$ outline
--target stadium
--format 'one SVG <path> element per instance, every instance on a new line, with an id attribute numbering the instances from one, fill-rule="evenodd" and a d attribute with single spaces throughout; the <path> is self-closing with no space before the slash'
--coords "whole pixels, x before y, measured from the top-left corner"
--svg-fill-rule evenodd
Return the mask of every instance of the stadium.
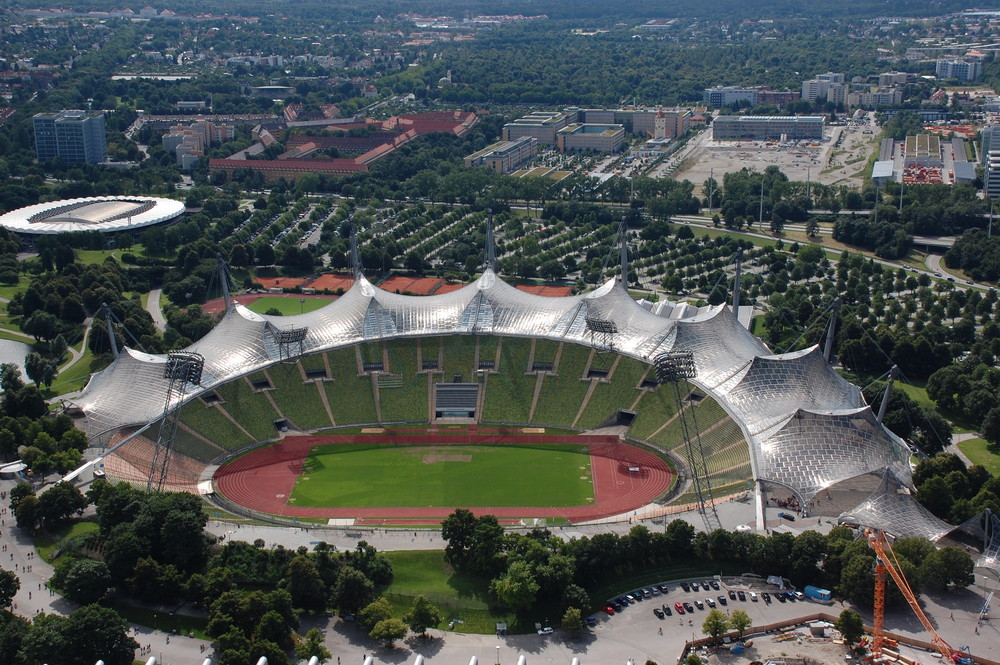
<path id="1" fill-rule="evenodd" d="M 125 347 L 109 367 L 94 375 L 73 406 L 92 442 L 106 448 L 103 467 L 112 480 L 201 494 L 226 510 L 272 520 L 307 520 L 334 525 L 436 523 L 457 505 L 502 516 L 508 525 L 557 516 L 571 523 L 663 516 L 698 506 L 708 518 L 712 503 L 738 493 L 753 492 L 759 529 L 776 502 L 812 516 L 828 515 L 902 535 L 940 539 L 954 528 L 931 515 L 913 498 L 908 445 L 884 427 L 857 387 L 838 376 L 818 346 L 777 356 L 740 324 L 729 305 L 706 307 L 690 318 L 663 318 L 637 304 L 617 277 L 588 293 L 561 297 L 538 296 L 514 288 L 488 267 L 479 279 L 457 290 L 433 296 L 406 296 L 376 288 L 359 272 L 347 293 L 319 310 L 295 316 L 270 317 L 232 303 L 214 330 L 182 352 L 154 356 Z M 459 462 L 479 464 L 500 447 L 538 449 L 572 446 L 576 459 L 515 458 L 465 473 Z M 506 485 L 509 490 L 486 502 L 448 492 L 404 506 L 398 499 L 428 487 Z M 574 468 L 583 492 L 561 502 L 527 488 L 577 492 L 565 467 Z M 669 363 L 678 358 L 689 360 L 688 371 L 671 379 Z M 518 485 L 519 478 L 540 469 L 546 472 Z M 409 451 L 389 460 L 386 447 Z M 371 496 L 396 497 L 388 502 L 371 502 Z"/>
<path id="2" fill-rule="evenodd" d="M 0 226 L 18 235 L 30 237 L 71 232 L 94 231 L 109 233 L 138 230 L 150 226 L 170 222 L 184 213 L 185 207 L 183 203 L 170 199 L 142 196 L 102 196 L 54 201 L 32 205 L 0 215 Z"/>

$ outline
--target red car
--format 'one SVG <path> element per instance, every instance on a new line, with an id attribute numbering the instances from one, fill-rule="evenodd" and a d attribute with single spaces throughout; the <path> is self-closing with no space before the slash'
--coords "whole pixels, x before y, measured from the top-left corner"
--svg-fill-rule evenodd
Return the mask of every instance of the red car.
<path id="1" fill-rule="evenodd" d="M 613 607 L 609 605 L 603 608 L 603 610 L 606 614 L 610 615 L 614 615 L 615 611 Z"/>
<path id="2" fill-rule="evenodd" d="M 675 611 L 679 614 L 685 614 L 685 610 L 682 604 L 683 603 L 678 602 L 674 604 Z"/>

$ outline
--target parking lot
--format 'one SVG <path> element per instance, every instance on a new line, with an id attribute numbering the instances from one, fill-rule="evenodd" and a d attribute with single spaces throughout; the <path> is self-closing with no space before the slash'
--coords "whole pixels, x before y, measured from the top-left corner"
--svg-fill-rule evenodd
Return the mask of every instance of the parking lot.
<path id="1" fill-rule="evenodd" d="M 755 584 L 753 588 L 734 579 L 717 577 L 669 581 L 628 591 L 608 600 L 605 608 L 597 618 L 598 625 L 612 625 L 625 619 L 632 628 L 648 626 L 649 631 L 679 633 L 685 636 L 703 636 L 702 625 L 708 612 L 713 608 L 728 613 L 740 608 L 749 615 L 754 625 L 768 624 L 818 611 L 833 611 L 828 605 L 816 603 L 800 593 L 782 592 L 772 585 L 762 587 Z"/>

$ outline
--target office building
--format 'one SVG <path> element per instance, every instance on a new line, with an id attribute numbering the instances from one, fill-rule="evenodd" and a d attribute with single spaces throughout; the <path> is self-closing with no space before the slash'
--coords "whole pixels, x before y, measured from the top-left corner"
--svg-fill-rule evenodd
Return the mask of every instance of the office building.
<path id="1" fill-rule="evenodd" d="M 618 124 L 624 126 L 626 132 L 636 136 L 652 138 L 656 136 L 657 117 L 662 114 L 661 122 L 665 138 L 676 138 L 686 133 L 690 127 L 692 112 L 688 109 L 631 108 L 617 109 L 584 109 L 572 107 L 563 110 L 567 113 L 576 115 L 572 122 L 591 124 Z"/>
<path id="2" fill-rule="evenodd" d="M 885 106 L 892 106 L 899 105 L 902 101 L 902 88 L 890 88 L 888 89 L 871 92 L 857 92 L 851 93 L 848 97 L 849 106 L 853 107 L 870 108 L 877 108 Z"/>
<path id="3" fill-rule="evenodd" d="M 67 163 L 85 163 L 96 164 L 106 160 L 107 148 L 104 113 L 78 110 L 66 110 L 56 113 L 39 113 L 32 117 L 35 136 L 36 157 L 41 161 L 58 157 Z"/>
<path id="4" fill-rule="evenodd" d="M 612 153 L 620 151 L 625 144 L 625 131 L 624 126 L 616 124 L 591 124 L 575 123 L 559 130 L 556 134 L 556 147 L 561 152 L 571 152 L 592 151 L 606 153 Z"/>
<path id="5" fill-rule="evenodd" d="M 878 85 L 881 88 L 886 88 L 899 85 L 905 85 L 912 75 L 905 72 L 898 72 L 894 71 L 879 74 Z"/>
<path id="6" fill-rule="evenodd" d="M 980 159 L 981 163 L 986 164 L 988 154 L 992 151 L 1000 150 L 1000 125 L 986 125 L 981 132 Z"/>
<path id="7" fill-rule="evenodd" d="M 465 167 L 484 166 L 499 173 L 508 173 L 518 169 L 522 165 L 532 160 L 536 155 L 537 138 L 525 136 L 511 141 L 502 141 L 491 145 L 464 158 Z"/>
<path id="8" fill-rule="evenodd" d="M 553 112 L 537 111 L 504 125 L 502 132 L 503 141 L 512 141 L 527 136 L 533 137 L 541 144 L 555 146 L 556 142 L 555 136 L 557 131 L 565 127 L 572 121 L 576 121 L 576 112 Z"/>
<path id="9" fill-rule="evenodd" d="M 937 61 L 936 68 L 936 74 L 939 78 L 946 79 L 956 79 L 962 81 L 977 81 L 982 72 L 982 63 L 978 61 L 956 60 L 948 60 L 942 59 Z"/>
<path id="10" fill-rule="evenodd" d="M 822 140 L 825 120 L 822 116 L 719 116 L 712 123 L 714 140 L 764 140 L 769 139 L 792 140 Z"/>

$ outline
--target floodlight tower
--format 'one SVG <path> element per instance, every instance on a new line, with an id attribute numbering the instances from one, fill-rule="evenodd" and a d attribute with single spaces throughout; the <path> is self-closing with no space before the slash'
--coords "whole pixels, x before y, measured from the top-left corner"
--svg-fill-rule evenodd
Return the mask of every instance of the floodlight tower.
<path id="1" fill-rule="evenodd" d="M 170 458 L 178 427 L 180 406 L 188 390 L 188 385 L 200 385 L 204 366 L 204 358 L 199 353 L 183 351 L 170 352 L 164 368 L 164 378 L 168 379 L 168 385 L 161 422 L 147 481 L 147 491 L 161 491 L 168 471 Z"/>
<path id="2" fill-rule="evenodd" d="M 677 417 L 680 423 L 686 451 L 692 473 L 692 478 L 701 513 L 709 532 L 722 527 L 714 503 L 714 498 L 703 447 L 698 428 L 694 409 L 685 409 L 679 383 L 696 377 L 696 369 L 692 352 L 676 352 L 659 355 L 655 360 L 655 367 L 659 383 L 673 383 L 677 412 Z"/>

